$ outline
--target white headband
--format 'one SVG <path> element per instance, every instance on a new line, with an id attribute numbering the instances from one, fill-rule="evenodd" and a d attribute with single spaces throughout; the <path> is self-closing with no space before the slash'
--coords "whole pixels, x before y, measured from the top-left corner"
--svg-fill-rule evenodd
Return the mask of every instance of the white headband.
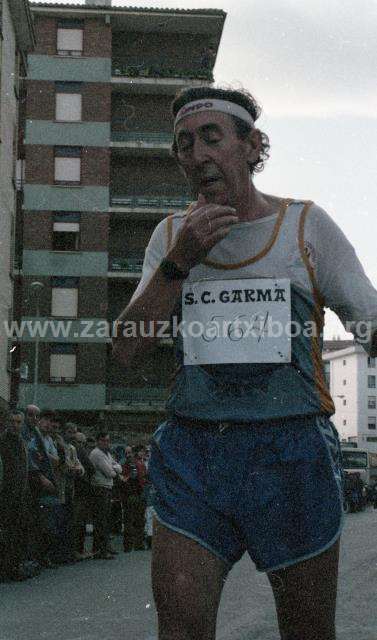
<path id="1" fill-rule="evenodd" d="M 185 104 L 178 112 L 175 119 L 174 128 L 175 128 L 180 120 L 189 115 L 200 112 L 209 111 L 216 111 L 235 116 L 246 122 L 252 127 L 254 127 L 254 120 L 248 111 L 244 108 L 233 102 L 217 99 L 205 98 L 202 100 L 198 100 Z"/>

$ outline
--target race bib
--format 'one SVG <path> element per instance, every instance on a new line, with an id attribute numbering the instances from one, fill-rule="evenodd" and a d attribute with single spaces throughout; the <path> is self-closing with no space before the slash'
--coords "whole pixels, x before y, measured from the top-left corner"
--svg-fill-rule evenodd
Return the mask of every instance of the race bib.
<path id="1" fill-rule="evenodd" d="M 184 365 L 198 365 L 248 363 L 286 363 L 291 361 L 291 292 L 289 279 L 275 279 L 269 278 L 249 279 L 205 280 L 185 283 L 182 293 L 182 323 L 180 328 L 183 339 L 184 357 Z"/>

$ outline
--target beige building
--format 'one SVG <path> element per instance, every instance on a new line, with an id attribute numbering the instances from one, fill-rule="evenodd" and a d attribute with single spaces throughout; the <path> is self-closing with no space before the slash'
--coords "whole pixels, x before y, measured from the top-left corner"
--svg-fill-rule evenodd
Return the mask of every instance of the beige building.
<path id="1" fill-rule="evenodd" d="M 331 395 L 334 401 L 336 411 L 332 419 L 343 441 L 357 442 L 359 448 L 366 448 L 372 451 L 377 451 L 377 358 L 369 357 L 362 346 L 356 344 L 351 341 L 339 341 L 338 347 L 336 342 L 332 341 L 324 344 L 323 358 Z"/>
<path id="2" fill-rule="evenodd" d="M 17 173 L 22 165 L 16 161 L 21 157 L 22 149 L 19 140 L 22 136 L 22 130 L 19 126 L 19 119 L 23 109 L 23 78 L 26 73 L 26 53 L 34 48 L 35 38 L 31 13 L 27 0 L 0 0 L 0 168 L 0 240 L 1 244 L 0 257 L 0 406 L 7 406 L 10 397 L 11 345 L 7 335 L 7 323 L 13 318 L 12 303 L 14 284 L 15 231 L 17 211 L 17 206 L 21 206 L 21 173 Z"/>

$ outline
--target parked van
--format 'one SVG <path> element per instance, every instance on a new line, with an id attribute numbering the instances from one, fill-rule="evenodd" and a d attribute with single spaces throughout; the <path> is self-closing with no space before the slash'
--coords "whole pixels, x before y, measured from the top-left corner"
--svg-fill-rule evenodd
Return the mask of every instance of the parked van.
<path id="1" fill-rule="evenodd" d="M 377 453 L 372 453 L 364 449 L 346 447 L 342 446 L 341 449 L 342 452 L 343 466 L 344 471 L 351 473 L 359 473 L 361 479 L 366 485 L 370 485 L 377 480 Z"/>

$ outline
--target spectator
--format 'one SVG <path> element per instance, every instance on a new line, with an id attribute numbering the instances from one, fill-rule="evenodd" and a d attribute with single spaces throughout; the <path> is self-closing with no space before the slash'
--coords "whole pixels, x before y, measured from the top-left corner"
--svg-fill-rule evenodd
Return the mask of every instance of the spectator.
<path id="1" fill-rule="evenodd" d="M 3 463 L 3 484 L 0 496 L 0 513 L 1 527 L 3 531 L 3 542 L 2 565 L 4 577 L 14 580 L 23 580 L 39 573 L 38 567 L 27 560 L 28 549 L 27 524 L 28 464 L 28 454 L 26 446 L 21 436 L 21 431 L 24 418 L 22 412 L 11 412 L 8 429 L 0 436 L 0 453 Z"/>
<path id="2" fill-rule="evenodd" d="M 97 436 L 97 445 L 90 454 L 89 458 L 95 469 L 95 473 L 92 480 L 93 492 L 93 553 L 95 558 L 108 560 L 113 558 L 115 553 L 110 547 L 110 525 L 111 497 L 114 479 L 118 475 L 120 476 L 122 472 L 122 467 L 115 461 L 110 452 L 110 435 L 106 432 L 100 432 Z"/>
<path id="3" fill-rule="evenodd" d="M 93 557 L 93 554 L 85 551 L 86 524 L 92 521 L 91 509 L 93 497 L 93 492 L 91 480 L 95 472 L 94 467 L 89 458 L 89 452 L 86 447 L 86 437 L 83 433 L 76 431 L 75 436 L 75 443 L 78 458 L 85 472 L 84 475 L 79 475 L 75 478 L 74 485 L 74 553 L 76 560 L 85 560 Z"/>
<path id="4" fill-rule="evenodd" d="M 51 438 L 51 412 L 44 412 L 39 423 L 41 431 L 37 428 L 37 424 L 40 413 L 38 408 L 31 404 L 27 409 L 27 421 L 22 432 L 27 436 L 32 435 L 28 445 L 30 474 L 32 498 L 34 506 L 33 519 L 33 536 L 34 552 L 38 561 L 42 566 L 49 567 L 55 566 L 55 557 L 58 552 L 59 546 L 58 513 L 59 501 L 56 471 L 59 459 Z"/>
<path id="5" fill-rule="evenodd" d="M 146 504 L 143 492 L 146 481 L 147 472 L 146 467 L 143 461 L 145 450 L 143 446 L 139 444 L 133 451 L 131 447 L 126 447 L 126 462 L 123 466 L 122 471 L 124 482 L 122 489 L 123 523 L 124 524 L 123 535 L 123 546 L 124 552 L 128 552 L 132 550 L 145 550 L 144 537 L 145 515 Z"/>
<path id="6" fill-rule="evenodd" d="M 77 451 L 73 443 L 76 443 L 75 437 L 77 432 L 77 426 L 71 422 L 67 422 L 63 430 L 63 443 L 65 454 L 64 478 L 63 482 L 64 490 L 61 503 L 61 511 L 62 515 L 61 522 L 62 541 L 61 556 L 64 563 L 76 562 L 75 549 L 75 537 L 74 514 L 75 512 L 74 499 L 75 480 L 83 477 L 85 473 L 84 468 L 78 458 Z"/>

